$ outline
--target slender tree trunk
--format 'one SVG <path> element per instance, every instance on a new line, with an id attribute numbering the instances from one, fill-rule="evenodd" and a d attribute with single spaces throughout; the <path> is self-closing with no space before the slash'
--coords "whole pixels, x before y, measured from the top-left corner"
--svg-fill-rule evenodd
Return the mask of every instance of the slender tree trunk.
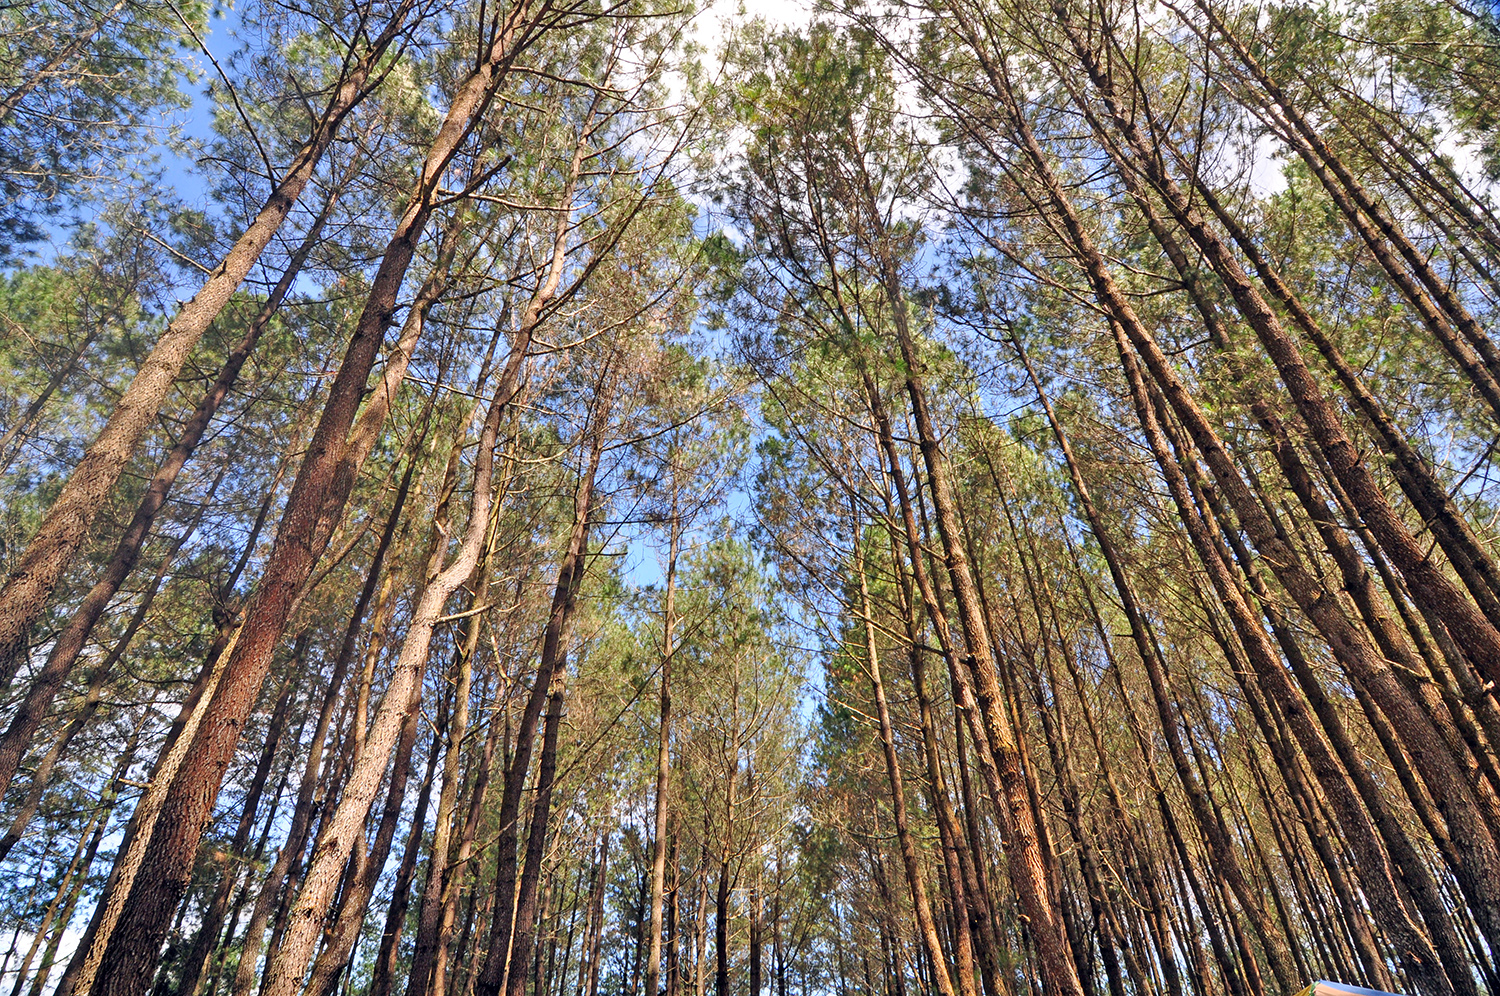
<path id="1" fill-rule="evenodd" d="M 663 637 L 659 700 L 659 712 L 650 907 L 650 929 L 645 978 L 645 996 L 658 996 L 662 951 L 669 806 L 671 711 L 670 677 L 674 650 L 673 635 L 676 570 L 680 546 L 681 519 L 677 499 L 677 469 L 671 467 L 673 508 L 668 527 L 670 535 L 663 608 Z"/>
<path id="2" fill-rule="evenodd" d="M 856 526 L 853 531 L 855 537 L 854 568 L 859 580 L 860 612 L 865 637 L 863 650 L 874 695 L 897 838 L 920 936 L 931 964 L 936 990 L 943 996 L 954 996 L 955 988 L 935 924 L 925 884 L 925 878 L 910 831 L 904 791 L 904 780 L 896 751 L 888 704 L 880 674 L 876 633 L 865 570 L 862 530 Z M 974 996 L 972 965 L 960 967 L 959 990 L 965 996 Z"/>
<path id="3" fill-rule="evenodd" d="M 107 422 L 63 486 L 0 590 L 0 678 L 11 681 L 25 656 L 29 631 L 46 607 L 55 586 L 89 532 L 94 519 L 156 417 L 190 354 L 264 251 L 305 188 L 344 119 L 384 79 L 379 67 L 388 47 L 401 35 L 413 2 L 401 0 L 387 24 L 358 56 L 351 52 L 344 75 L 314 125 L 311 136 L 292 161 L 249 226 L 189 302 L 184 305 L 158 339 L 113 410 Z"/>
<path id="4" fill-rule="evenodd" d="M 512 996 L 525 996 L 527 980 L 525 968 L 532 958 L 538 918 L 545 914 L 545 903 L 538 903 L 537 885 L 549 835 L 549 825 L 556 773 L 556 755 L 566 691 L 566 661 L 562 659 L 553 669 L 536 784 L 536 800 L 528 833 L 526 853 L 518 888 L 512 947 L 505 991 Z"/>
<path id="5" fill-rule="evenodd" d="M 238 825 L 226 851 L 222 869 L 212 897 L 202 916 L 195 939 L 183 961 L 180 979 L 175 990 L 178 996 L 196 996 L 206 966 L 222 928 L 230 897 L 238 875 L 237 863 L 241 860 L 255 822 L 259 804 L 284 732 L 294 686 L 310 636 L 309 630 L 299 636 L 268 724 L 266 739 L 251 778 Z"/>
<path id="6" fill-rule="evenodd" d="M 1422 758 L 1420 767 L 1446 816 L 1461 832 L 1464 861 L 1462 881 L 1473 895 L 1481 917 L 1500 905 L 1480 898 L 1494 889 L 1489 883 L 1500 881 L 1500 855 L 1470 790 L 1446 745 L 1418 705 L 1391 675 L 1389 669 L 1361 633 L 1355 629 L 1279 535 L 1246 486 L 1205 416 L 1172 371 L 1168 360 L 1136 316 L 1132 306 L 1116 284 L 1013 102 L 1009 109 L 1020 143 L 1101 303 L 1142 358 L 1211 468 L 1213 475 L 1248 534 L 1289 593 L 1327 639 L 1336 656 L 1356 680 L 1376 694 L 1409 747 Z M 1282 960 L 1277 974 L 1291 980 L 1291 966 Z M 1002 87 L 999 96 L 1010 102 L 1010 92 Z"/>
<path id="7" fill-rule="evenodd" d="M 73 374 L 96 339 L 103 330 L 105 322 L 102 315 L 92 326 L 87 334 L 62 366 L 50 378 L 44 388 L 0 438 L 0 474 L 6 473 L 25 445 L 23 434 L 30 428 L 54 393 Z"/>
<path id="8" fill-rule="evenodd" d="M 960 975 L 972 976 L 976 949 L 986 996 L 999 996 L 999 987 L 991 942 L 988 903 L 973 895 L 979 888 L 968 849 L 962 845 L 963 829 L 953 809 L 947 782 L 943 773 L 929 691 L 926 686 L 926 668 L 922 657 L 924 650 L 916 643 L 915 610 L 907 581 L 903 576 L 901 588 L 903 614 L 908 618 L 908 655 L 922 735 L 928 785 L 937 822 L 949 893 L 955 906 L 955 966 Z"/>
<path id="9" fill-rule="evenodd" d="M 667 860 L 670 871 L 671 881 L 666 891 L 665 938 L 667 967 L 666 974 L 665 996 L 680 996 L 681 986 L 681 951 L 682 939 L 680 935 L 680 881 L 679 848 L 680 837 L 675 820 L 669 826 L 670 845 Z"/>
<path id="10" fill-rule="evenodd" d="M 146 619 L 157 595 L 181 547 L 193 530 L 189 529 L 183 532 L 164 555 L 155 575 L 145 590 L 127 626 L 107 656 L 95 667 L 83 700 L 72 711 L 72 718 L 37 765 L 24 801 L 16 813 L 10 828 L 0 840 L 0 861 L 4 858 L 21 838 L 36 812 L 56 764 L 77 734 L 84 729 L 100 707 L 108 679 Z"/>
<path id="11" fill-rule="evenodd" d="M 350 963 L 359 934 L 365 923 L 370 900 L 385 866 L 404 805 L 412 755 L 419 731 L 419 712 L 414 709 L 405 719 L 395 749 L 395 759 L 383 810 L 369 854 L 357 862 L 353 885 L 341 899 L 339 910 L 332 928 L 325 930 L 324 946 L 302 991 L 308 996 L 334 996 L 340 978 Z M 419 792 L 403 857 L 398 866 L 387 917 L 388 921 L 407 908 L 411 882 L 420 848 L 437 755 L 434 742 Z M 399 929 L 400 918 L 396 918 L 395 929 Z"/>
<path id="12" fill-rule="evenodd" d="M 53 899 L 44 909 L 41 921 L 35 925 L 31 942 L 15 971 L 15 980 L 10 996 L 21 996 L 28 980 L 32 962 L 43 945 L 56 918 L 59 908 L 64 902 L 85 855 L 90 851 L 89 845 L 100 823 L 108 817 L 107 810 L 96 814 L 86 826 L 76 845 L 72 859 L 63 874 Z M 67 926 L 64 922 L 60 930 Z"/>
<path id="13" fill-rule="evenodd" d="M 292 996 L 298 990 L 342 870 L 363 824 L 402 730 L 414 725 L 431 641 L 443 609 L 451 595 L 472 574 L 482 554 L 490 516 L 494 454 L 501 418 L 509 400 L 508 385 L 501 381 L 493 398 L 480 436 L 467 526 L 451 564 L 437 572 L 442 554 L 441 546 L 434 552 L 433 569 L 410 618 L 396 668 L 365 742 L 359 761 L 353 767 L 335 812 L 322 830 L 301 889 L 290 910 L 286 932 L 269 965 L 262 986 L 262 996 Z"/>
<path id="14" fill-rule="evenodd" d="M 882 261 L 887 292 L 892 303 L 900 353 L 907 370 L 906 386 L 917 428 L 947 569 L 951 580 L 968 653 L 964 662 L 973 675 L 975 690 L 991 753 L 1004 790 L 1002 813 L 1011 874 L 1040 956 L 1044 981 L 1051 996 L 1081 996 L 1082 990 L 1051 888 L 1051 875 L 1042 853 L 1014 737 L 1005 711 L 1004 698 L 984 622 L 983 611 L 962 542 L 953 489 L 928 408 L 924 385 L 917 371 L 923 369 L 906 323 L 905 298 L 892 260 Z"/>
<path id="15" fill-rule="evenodd" d="M 610 835 L 607 830 L 602 837 L 595 863 L 594 879 L 591 892 L 587 950 L 587 971 L 581 979 L 580 996 L 597 996 L 600 978 L 600 959 L 602 942 L 604 909 L 610 840 Z"/>
<path id="16" fill-rule="evenodd" d="M 34 678 L 0 742 L 0 795 L 8 788 L 28 744 L 54 698 L 70 674 L 95 625 L 137 563 L 158 513 L 166 502 L 181 471 L 203 437 L 211 421 L 238 378 L 239 372 L 276 312 L 306 260 L 321 238 L 322 228 L 334 204 L 339 186 L 335 187 L 243 339 L 232 350 L 214 382 L 183 427 L 177 443 L 159 466 L 101 575 L 54 642 L 46 663 Z"/>
<path id="17" fill-rule="evenodd" d="M 437 749 L 439 738 L 435 737 L 430 750 L 427 766 L 397 872 L 380 939 L 370 991 L 384 995 L 389 993 L 401 938 L 410 906 L 412 887 L 421 853 L 425 830 L 425 820 L 438 759 L 440 755 Z M 371 892 L 378 876 L 371 876 Z M 332 993 L 331 987 L 324 992 Z M 346 957 L 345 966 L 350 963 Z"/>
<path id="18" fill-rule="evenodd" d="M 524 717 L 513 762 L 506 776 L 505 795 L 502 801 L 497 910 L 491 933 L 491 945 L 478 986 L 481 996 L 492 996 L 503 991 L 508 996 L 524 996 L 525 966 L 530 958 L 536 903 L 536 890 L 545 843 L 555 773 L 557 740 L 565 687 L 566 654 L 576 602 L 586 569 L 589 531 L 594 512 L 594 491 L 614 389 L 613 371 L 605 371 L 611 381 L 601 385 L 590 420 L 593 424 L 589 455 L 575 493 L 574 520 L 569 541 L 558 575 L 534 684 L 526 706 L 526 716 L 533 716 L 529 731 Z M 514 825 L 519 816 L 520 793 L 529 767 L 530 743 L 535 733 L 534 706 L 538 711 L 544 698 L 548 704 L 532 820 L 521 876 L 516 879 Z M 504 835 L 508 812 L 512 831 L 509 839 Z"/>
<path id="19" fill-rule="evenodd" d="M 360 413 L 365 384 L 396 306 L 399 290 L 449 167 L 505 79 L 518 44 L 528 40 L 536 25 L 532 5 L 524 2 L 511 10 L 481 64 L 458 86 L 447 115 L 427 153 L 415 188 L 388 244 L 311 443 L 298 474 L 261 585 L 247 609 L 243 637 L 235 649 L 192 752 L 192 760 L 174 781 L 166 808 L 167 820 L 159 822 L 150 847 L 154 858 L 147 875 L 137 877 L 127 913 L 111 938 L 99 971 L 99 996 L 143 996 L 150 962 L 187 883 L 199 839 L 236 746 L 245 715 L 263 678 L 293 603 L 321 555 L 344 508 L 358 472 L 388 414 L 416 341 L 397 351 L 384 378 Z M 537 10 L 548 10 L 549 0 L 538 0 Z"/>
<path id="20" fill-rule="evenodd" d="M 727 842 L 719 861 L 715 901 L 715 961 L 714 996 L 729 996 L 730 987 L 729 970 L 729 929 L 730 863 Z M 734 784 L 738 779 L 738 766 L 730 778 L 726 790 L 726 795 L 729 800 L 728 812 L 732 814 Z"/>
<path id="21" fill-rule="evenodd" d="M 702 850 L 702 857 L 697 873 L 697 905 L 693 923 L 693 996 L 705 996 L 707 989 L 707 963 L 708 869 L 709 853 L 706 845 Z M 708 841 L 708 828 L 707 811 L 705 807 L 705 823 L 703 841 Z"/>
<path id="22" fill-rule="evenodd" d="M 750 904 L 749 949 L 749 996 L 760 996 L 763 987 L 762 916 L 762 899 L 760 890 L 759 871 L 757 871 L 757 880 L 751 891 Z"/>
<path id="23" fill-rule="evenodd" d="M 453 887 L 448 880 L 465 872 L 467 853 L 451 864 L 453 822 L 460 789 L 460 761 L 469 723 L 469 708 L 475 660 L 484 623 L 484 614 L 479 611 L 487 601 L 497 536 L 496 521 L 500 505 L 496 502 L 484 556 L 473 578 L 469 579 L 471 615 L 467 621 L 465 639 L 457 654 L 453 715 L 449 723 L 443 757 L 442 781 L 429 860 L 428 875 L 419 906 L 414 950 L 406 987 L 409 996 L 427 993 L 445 913 L 451 920 Z M 395 974 L 395 935 L 383 941 L 371 996 L 387 996 Z M 471 792 L 474 799 L 483 799 L 498 724 L 494 724 Z M 505 494 L 508 489 L 503 483 L 496 493 Z M 472 833 L 462 842 L 472 846 Z"/>
<path id="24" fill-rule="evenodd" d="M 59 881 L 56 896 L 46 909 L 41 923 L 32 926 L 33 940 L 22 961 L 16 968 L 12 996 L 20 996 L 32 960 L 55 922 L 58 928 L 47 943 L 32 988 L 34 996 L 45 986 L 55 955 L 71 921 L 79 898 L 87 882 L 88 874 L 112 816 L 121 780 L 133 764 L 143 724 L 138 723 L 129 736 L 105 783 L 97 810 L 79 838 L 73 859 Z"/>

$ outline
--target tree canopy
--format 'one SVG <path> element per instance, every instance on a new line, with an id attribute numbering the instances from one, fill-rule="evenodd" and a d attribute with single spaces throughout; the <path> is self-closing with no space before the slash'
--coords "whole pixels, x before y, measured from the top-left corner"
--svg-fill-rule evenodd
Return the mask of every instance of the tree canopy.
<path id="1" fill-rule="evenodd" d="M 1251 4 L 1235 0 L 833 0 L 766 13 L 643 0 L 248 0 L 234 7 L 177 0 L 69 0 L 0 8 L 0 981 L 13 996 L 1288 996 L 1321 979 L 1413 996 L 1500 996 L 1500 27 L 1489 5 L 1450 0 Z"/>

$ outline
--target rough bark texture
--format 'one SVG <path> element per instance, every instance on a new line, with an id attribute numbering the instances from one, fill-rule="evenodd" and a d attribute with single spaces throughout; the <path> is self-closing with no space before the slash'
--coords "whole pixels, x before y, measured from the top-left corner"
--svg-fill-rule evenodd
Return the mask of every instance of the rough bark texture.
<path id="1" fill-rule="evenodd" d="M 298 991 L 345 864 L 364 825 L 370 806 L 404 728 L 415 738 L 415 715 L 420 703 L 423 678 L 435 628 L 449 598 L 473 572 L 482 554 L 492 499 L 493 454 L 507 398 L 499 392 L 492 401 L 479 440 L 467 527 L 451 562 L 427 582 L 411 615 L 395 670 L 364 743 L 360 756 L 345 782 L 339 804 L 321 832 L 300 891 L 289 912 L 287 928 L 262 981 L 262 996 L 293 996 Z"/>
<path id="2" fill-rule="evenodd" d="M 904 780 L 897 755 L 889 708 L 879 668 L 879 657 L 862 552 L 856 551 L 855 569 L 859 581 L 865 643 L 866 666 L 874 693 L 881 741 L 898 843 L 921 939 L 927 953 L 936 990 L 943 996 L 953 996 L 955 988 L 946 963 L 946 956 L 934 921 L 925 883 L 925 873 L 919 861 L 911 833 L 905 798 Z M 966 996 L 973 996 L 973 977 L 970 971 L 959 979 L 960 991 Z"/>
<path id="3" fill-rule="evenodd" d="M 311 574 L 346 503 L 364 453 L 374 444 L 367 434 L 349 438 L 377 352 L 396 309 L 398 293 L 448 167 L 494 97 L 520 44 L 534 27 L 531 8 L 524 3 L 511 11 L 481 65 L 458 88 L 444 121 L 426 155 L 416 187 L 383 256 L 312 441 L 297 476 L 260 588 L 248 607 L 241 638 L 209 706 L 191 754 L 192 762 L 181 770 L 168 796 L 165 820 L 159 822 L 150 845 L 154 860 L 147 875 L 138 876 L 130 898 L 129 911 L 114 931 L 99 974 L 99 996 L 144 996 L 153 959 L 186 885 L 201 834 L 238 741 L 239 734 L 299 590 Z M 366 420 L 377 431 L 390 405 L 391 384 L 373 394 L 370 409 L 380 409 L 380 417 Z"/>
<path id="4" fill-rule="evenodd" d="M 45 665 L 32 680 L 0 743 L 0 795 L 7 790 L 26 748 L 55 696 L 68 678 L 92 630 L 137 563 L 156 518 L 187 461 L 192 456 L 218 410 L 307 259 L 320 240 L 322 228 L 336 199 L 331 195 L 241 341 L 231 351 L 217 377 L 181 430 L 178 441 L 157 469 L 98 581 L 88 592 L 63 631 L 57 635 Z"/>
<path id="5" fill-rule="evenodd" d="M 401 29 L 410 4 L 401 4 L 368 49 L 350 61 L 348 71 L 314 125 L 312 134 L 275 186 L 249 226 L 195 294 L 163 332 L 116 405 L 107 422 L 59 492 L 0 591 L 0 679 L 10 681 L 24 662 L 30 629 L 45 608 L 55 586 L 88 534 L 94 519 L 163 405 L 171 388 L 196 345 L 269 244 L 301 194 L 345 118 L 369 93 L 378 63 Z"/>

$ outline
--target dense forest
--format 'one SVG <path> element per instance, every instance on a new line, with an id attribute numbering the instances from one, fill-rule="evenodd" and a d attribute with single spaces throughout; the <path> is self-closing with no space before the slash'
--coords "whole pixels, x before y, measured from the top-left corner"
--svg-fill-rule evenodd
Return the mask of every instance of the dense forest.
<path id="1" fill-rule="evenodd" d="M 825 0 L 822 6 L 699 10 L 680 0 L 28 0 L 0 10 L 0 996 L 1289 996 L 1319 978 L 1416 996 L 1500 996 L 1500 19 L 1486 0 Z"/>

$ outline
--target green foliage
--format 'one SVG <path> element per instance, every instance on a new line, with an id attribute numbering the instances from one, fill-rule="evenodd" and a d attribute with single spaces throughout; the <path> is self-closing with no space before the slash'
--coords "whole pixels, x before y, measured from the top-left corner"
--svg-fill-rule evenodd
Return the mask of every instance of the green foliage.
<path id="1" fill-rule="evenodd" d="M 179 83 L 193 74 L 184 58 L 190 30 L 203 30 L 207 4 L 114 0 L 89 0 L 85 2 L 15 4 L 0 10 L 0 197 L 0 265 L 14 264 L 21 246 L 43 239 L 49 218 L 73 210 L 79 198 L 122 178 L 124 163 L 150 149 L 164 128 L 163 112 L 188 104 Z"/>

